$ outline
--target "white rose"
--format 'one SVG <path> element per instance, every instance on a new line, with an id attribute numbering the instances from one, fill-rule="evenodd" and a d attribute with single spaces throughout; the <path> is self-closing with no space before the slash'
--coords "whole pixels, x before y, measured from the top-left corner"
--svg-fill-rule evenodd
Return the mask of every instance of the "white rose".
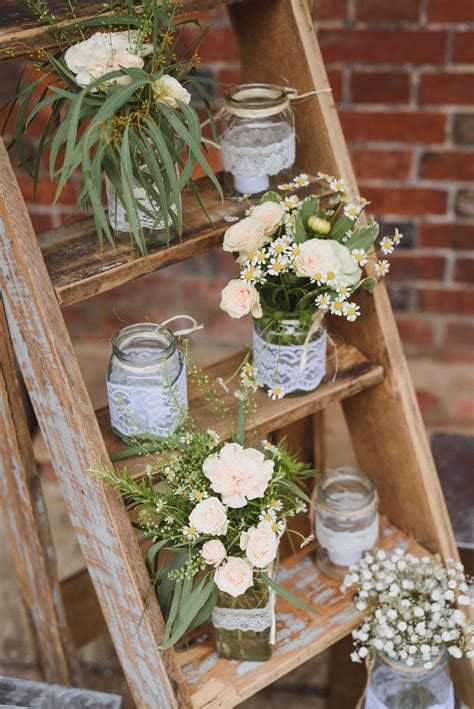
<path id="1" fill-rule="evenodd" d="M 300 252 L 296 257 L 293 263 L 296 274 L 302 277 L 313 277 L 318 274 L 325 276 L 328 272 L 339 273 L 339 262 L 331 245 L 331 241 L 324 239 L 311 239 L 299 245 Z"/>
<path id="2" fill-rule="evenodd" d="M 189 524 L 194 527 L 199 532 L 206 534 L 219 536 L 226 533 L 228 524 L 226 509 L 220 500 L 216 497 L 211 497 L 198 503 L 189 516 Z"/>
<path id="3" fill-rule="evenodd" d="M 178 100 L 186 104 L 189 104 L 191 100 L 191 94 L 184 88 L 180 82 L 173 77 L 165 74 L 153 83 L 153 92 L 157 101 L 162 103 L 172 108 L 178 107 Z"/>
<path id="4" fill-rule="evenodd" d="M 226 443 L 218 455 L 211 455 L 203 462 L 203 473 L 210 480 L 212 489 L 222 496 L 223 503 L 233 508 L 245 507 L 247 500 L 263 497 L 274 471 L 274 463 L 270 460 L 266 460 L 262 452 L 252 448 L 244 448 L 238 443 Z"/>
<path id="5" fill-rule="evenodd" d="M 340 243 L 335 241 L 329 241 L 339 262 L 341 280 L 347 285 L 354 285 L 359 281 L 362 275 L 362 271 L 355 260 L 347 247 Z"/>
<path id="6" fill-rule="evenodd" d="M 271 201 L 267 201 L 254 207 L 251 212 L 251 217 L 258 219 L 262 224 L 264 228 L 264 233 L 265 237 L 272 236 L 278 229 L 281 225 L 285 212 L 285 208 L 279 203 Z"/>
<path id="7" fill-rule="evenodd" d="M 223 251 L 246 253 L 255 251 L 261 247 L 266 241 L 264 224 L 252 215 L 237 222 L 227 229 L 224 235 L 223 246 Z"/>
<path id="8" fill-rule="evenodd" d="M 216 571 L 214 575 L 214 580 L 219 590 L 228 594 L 234 597 L 241 595 L 253 585 L 253 570 L 250 564 L 244 559 L 237 557 L 229 557 L 227 561 L 220 566 Z"/>
<path id="9" fill-rule="evenodd" d="M 253 566 L 263 569 L 267 567 L 275 558 L 277 553 L 279 541 L 277 534 L 272 530 L 271 525 L 267 522 L 260 522 L 257 527 L 252 527 L 246 532 L 241 534 L 240 541 L 240 545 L 242 550 L 246 551 L 246 556 Z"/>
<path id="10" fill-rule="evenodd" d="M 220 540 L 215 539 L 205 542 L 201 550 L 201 555 L 207 564 L 211 565 L 216 566 L 220 565 L 227 555 L 226 549 L 223 544 Z"/>
<path id="11" fill-rule="evenodd" d="M 250 313 L 254 318 L 258 318 L 262 317 L 262 312 L 259 293 L 253 285 L 246 283 L 239 279 L 232 279 L 221 292 L 221 299 L 220 308 L 229 314 L 233 318 L 240 318 Z"/>
<path id="12" fill-rule="evenodd" d="M 134 37 L 125 32 L 105 33 L 97 32 L 87 39 L 71 47 L 66 51 L 64 59 L 68 67 L 76 76 L 77 83 L 81 86 L 86 86 L 96 79 L 110 72 L 124 68 L 142 68 L 144 64 L 142 57 L 137 54 L 133 47 L 133 41 Z M 125 75 L 114 79 L 110 83 L 125 85 L 131 82 L 131 77 Z M 140 53 L 144 55 L 150 52 L 146 44 Z"/>

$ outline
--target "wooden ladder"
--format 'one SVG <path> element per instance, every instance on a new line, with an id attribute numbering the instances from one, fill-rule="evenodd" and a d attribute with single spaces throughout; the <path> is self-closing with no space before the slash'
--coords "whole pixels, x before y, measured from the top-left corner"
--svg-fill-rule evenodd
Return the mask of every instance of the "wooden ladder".
<path id="1" fill-rule="evenodd" d="M 218 659 L 211 645 L 205 642 L 180 650 L 158 651 L 164 623 L 155 597 L 148 600 L 149 578 L 124 505 L 109 488 L 87 472 L 99 463 L 106 464 L 123 446 L 110 430 L 107 409 L 94 412 L 60 308 L 126 283 L 152 271 L 219 247 L 225 227 L 224 215 L 242 215 L 243 207 L 233 200 L 222 203 L 204 179 L 200 188 L 213 222 L 208 223 L 191 198 L 184 196 L 186 231 L 181 242 L 154 248 L 145 259 L 122 244 L 99 251 L 92 219 L 36 237 L 3 143 L 0 144 L 1 332 L 0 366 L 1 483 L 9 542 L 24 597 L 35 628 L 42 667 L 48 681 L 80 682 L 74 648 L 97 636 L 107 626 L 138 708 L 232 707 L 343 637 L 356 625 L 360 617 L 340 595 L 336 584 L 319 575 L 309 556 L 288 558 L 284 563 L 284 583 L 303 592 L 323 613 L 318 619 L 283 605 L 279 621 L 286 630 L 271 660 L 263 666 Z M 340 333 L 347 344 L 340 348 L 337 377 L 305 396 L 273 402 L 259 394 L 258 423 L 262 435 L 288 426 L 293 444 L 308 449 L 313 448 L 315 414 L 331 403 L 341 400 L 360 466 L 376 479 L 382 509 L 391 520 L 384 528 L 383 543 L 388 546 L 408 536 L 443 556 L 457 557 L 453 534 L 385 287 L 380 284 L 373 297 L 361 294 L 363 316 L 355 326 L 331 321 L 331 329 Z M 236 0 L 229 2 L 182 0 L 183 13 L 226 4 L 240 44 L 244 80 L 291 85 L 303 93 L 329 86 L 306 0 Z M 59 584 L 31 443 L 21 400 L 16 360 L 45 439 L 88 570 Z M 355 180 L 332 96 L 324 93 L 300 104 L 297 110 L 298 168 L 310 173 L 319 170 L 342 177 L 357 194 Z M 0 51 L 21 41 L 32 44 L 46 40 L 44 29 L 27 20 L 17 0 L 4 0 L 0 13 Z M 203 424 L 211 417 L 205 402 L 191 390 L 191 409 Z M 234 369 L 236 356 L 210 367 L 209 372 L 221 376 Z M 143 474 L 144 462 L 140 458 L 125 461 L 136 477 Z M 102 3 L 82 0 L 81 14 L 94 13 Z"/>

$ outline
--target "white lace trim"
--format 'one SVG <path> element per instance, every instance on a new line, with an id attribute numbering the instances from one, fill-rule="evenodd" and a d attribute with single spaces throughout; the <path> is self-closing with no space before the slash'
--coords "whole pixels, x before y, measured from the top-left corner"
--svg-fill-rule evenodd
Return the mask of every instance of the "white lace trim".
<path id="1" fill-rule="evenodd" d="M 212 622 L 215 628 L 222 628 L 229 631 L 251 631 L 260 632 L 272 627 L 275 602 L 271 596 L 266 606 L 259 608 L 244 609 L 240 608 L 227 608 L 216 606 L 212 613 Z"/>
<path id="2" fill-rule="evenodd" d="M 126 383 L 112 383 L 107 380 L 107 387 L 111 426 L 126 436 L 142 436 L 148 434 L 164 438 L 173 433 L 187 408 L 187 390 L 186 367 L 184 358 L 180 352 L 179 365 L 179 373 L 175 379 L 170 378 L 171 384 L 166 384 L 163 378 L 151 377 L 146 385 L 146 376 L 137 377 L 136 381 L 144 384 L 130 384 L 130 377 L 126 378 Z"/>
<path id="3" fill-rule="evenodd" d="M 319 543 L 328 553 L 330 561 L 339 566 L 348 566 L 359 561 L 362 556 L 363 552 L 371 549 L 376 545 L 379 534 L 379 516 L 377 512 L 371 524 L 363 529 L 350 531 L 337 531 L 327 526 L 322 519 L 320 515 L 316 514 L 316 536 Z"/>
<path id="4" fill-rule="evenodd" d="M 393 709 L 394 704 L 386 704 L 378 698 L 371 686 L 369 685 L 366 693 L 364 709 Z M 453 687 L 452 683 L 451 683 L 446 701 L 441 704 L 434 704 L 426 705 L 424 709 L 455 709 L 455 703 Z M 390 688 L 388 685 L 387 690 L 387 697 L 390 697 Z M 396 693 L 397 688 L 395 685 L 394 692 Z M 413 709 L 420 709 L 414 707 L 413 705 Z"/>
<path id="5" fill-rule="evenodd" d="M 229 129 L 221 138 L 222 157 L 224 170 L 233 174 L 246 177 L 256 177 L 264 175 L 276 175 L 291 168 L 295 161 L 295 149 L 296 143 L 294 130 L 289 124 L 282 122 L 273 124 L 263 122 L 259 124 L 239 124 Z"/>
<path id="6" fill-rule="evenodd" d="M 253 337 L 253 362 L 256 369 L 259 382 L 269 388 L 280 385 L 286 394 L 299 390 L 306 391 L 312 391 L 319 385 L 326 372 L 326 361 L 327 333 L 325 329 L 319 338 L 310 342 L 307 347 L 307 357 L 305 366 L 301 370 L 301 365 L 304 349 L 304 345 L 281 345 L 269 343 L 260 337 L 254 328 Z"/>
<path id="7" fill-rule="evenodd" d="M 106 190 L 108 210 L 108 217 L 111 227 L 118 232 L 130 232 L 130 224 L 124 207 L 121 201 L 117 198 L 115 189 L 112 183 L 106 177 Z M 133 194 L 137 202 L 149 211 L 157 213 L 159 210 L 159 205 L 155 202 L 149 199 L 144 189 L 137 185 L 133 189 Z M 138 220 L 141 227 L 145 229 L 153 229 L 158 230 L 164 228 L 165 224 L 163 219 L 158 222 L 142 211 L 138 211 Z M 176 204 L 171 204 L 170 208 L 176 215 L 177 211 Z M 168 227 L 173 224 L 172 218 L 168 216 Z"/>

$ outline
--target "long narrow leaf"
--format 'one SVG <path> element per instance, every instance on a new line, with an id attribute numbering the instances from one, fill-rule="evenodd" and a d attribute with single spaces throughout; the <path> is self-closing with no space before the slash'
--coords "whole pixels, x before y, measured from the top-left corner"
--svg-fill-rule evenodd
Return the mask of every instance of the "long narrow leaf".
<path id="1" fill-rule="evenodd" d="M 314 608 L 290 592 L 275 581 L 268 575 L 261 570 L 260 575 L 263 579 L 276 593 L 289 602 L 297 607 L 314 615 L 320 615 L 320 613 Z"/>

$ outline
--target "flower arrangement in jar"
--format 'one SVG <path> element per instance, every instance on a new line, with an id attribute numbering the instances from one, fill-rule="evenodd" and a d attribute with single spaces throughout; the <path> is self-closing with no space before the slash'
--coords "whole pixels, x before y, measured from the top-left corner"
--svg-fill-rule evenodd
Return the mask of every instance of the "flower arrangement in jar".
<path id="1" fill-rule="evenodd" d="M 309 500 L 300 482 L 312 472 L 280 443 L 276 446 L 266 440 L 247 445 L 244 439 L 245 417 L 254 412 L 251 392 L 239 390 L 239 430 L 225 443 L 214 430 L 199 431 L 190 415 L 176 432 L 163 441 L 153 440 L 153 452 L 143 441 L 141 451 L 148 460 L 146 481 L 137 482 L 125 471 L 102 469 L 95 472 L 121 494 L 138 516 L 136 526 L 152 543 L 147 555 L 148 566 L 166 622 L 161 648 L 166 649 L 179 641 L 186 632 L 211 618 L 218 654 L 226 658 L 262 661 L 269 659 L 275 636 L 275 594 L 280 594 L 299 607 L 311 612 L 315 610 L 280 586 L 277 576 L 279 543 L 285 530 L 292 531 L 289 522 L 292 516 L 306 511 Z M 188 370 L 196 383 L 203 385 L 220 418 L 227 424 L 232 416 L 216 387 L 192 365 L 188 364 Z M 293 530 L 303 545 L 310 540 Z"/>
<path id="2" fill-rule="evenodd" d="M 173 19 L 173 8 L 168 0 L 146 0 L 139 6 L 125 0 L 105 4 L 102 12 L 92 18 L 77 19 L 74 9 L 75 3 L 70 3 L 70 22 L 62 24 L 44 2 L 27 2 L 34 15 L 50 29 L 58 48 L 53 54 L 46 46 L 30 52 L 40 77 L 21 86 L 14 100 L 19 102 L 15 133 L 15 146 L 23 168 L 29 172 L 37 187 L 41 167 L 48 153 L 50 180 L 57 180 L 56 200 L 77 169 L 82 166 L 83 183 L 78 198 L 78 208 L 92 207 L 100 244 L 106 237 L 113 245 L 116 235 L 124 234 L 145 253 L 147 241 L 169 242 L 172 231 L 182 234 L 181 192 L 192 180 L 193 167 L 198 163 L 220 192 L 220 186 L 204 155 L 204 146 L 198 114 L 191 105 L 189 88 L 194 87 L 203 92 L 202 80 L 196 73 L 197 54 L 179 61 L 175 53 L 179 29 Z M 46 110 L 50 116 L 42 128 L 37 148 L 31 157 L 24 140 L 36 121 L 44 115 Z M 107 189 L 108 216 L 102 203 L 102 187 L 104 175 Z"/>
<path id="3" fill-rule="evenodd" d="M 251 313 L 254 320 L 253 353 L 257 379 L 269 390 L 270 397 L 280 397 L 290 393 L 305 392 L 315 389 L 325 375 L 326 331 L 321 322 L 327 313 L 354 321 L 360 316 L 360 307 L 352 298 L 360 287 L 372 293 L 377 283 L 376 277 L 366 277 L 362 269 L 372 259 L 376 276 L 384 276 L 389 270 L 388 260 L 376 257 L 379 226 L 373 219 L 359 227 L 358 220 L 368 203 L 362 197 L 351 201 L 343 181 L 319 173 L 320 187 L 317 193 L 301 199 L 290 191 L 309 185 L 308 176 L 304 174 L 295 178 L 291 183 L 280 185 L 281 193 L 267 192 L 258 205 L 250 208 L 247 216 L 227 229 L 224 236 L 223 249 L 234 254 L 240 266 L 240 277 L 229 282 L 222 291 L 220 307 L 235 319 Z M 396 229 L 394 235 L 381 238 L 379 245 L 383 256 L 390 254 L 403 237 Z"/>
<path id="4" fill-rule="evenodd" d="M 366 661 L 369 666 L 369 680 L 365 700 L 365 708 L 394 709 L 401 706 L 429 709 L 433 708 L 454 709 L 454 694 L 447 661 L 448 656 L 458 659 L 465 655 L 471 658 L 474 654 L 472 647 L 473 628 L 468 619 L 466 612 L 472 604 L 467 580 L 461 564 L 449 558 L 444 565 L 438 559 L 427 556 L 418 558 L 397 547 L 391 554 L 379 549 L 366 554 L 359 563 L 351 567 L 341 588 L 345 592 L 355 589 L 354 603 L 357 610 L 369 613 L 358 628 L 352 632 L 356 648 L 350 658 L 356 662 Z"/>

